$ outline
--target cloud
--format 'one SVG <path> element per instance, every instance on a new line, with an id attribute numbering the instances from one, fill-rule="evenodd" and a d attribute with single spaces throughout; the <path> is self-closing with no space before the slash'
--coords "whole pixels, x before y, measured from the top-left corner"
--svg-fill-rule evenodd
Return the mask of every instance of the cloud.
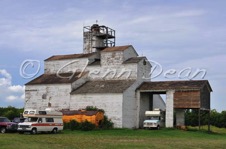
<path id="1" fill-rule="evenodd" d="M 20 97 L 11 95 L 6 97 L 7 101 L 14 101 L 18 99 Z"/>
<path id="2" fill-rule="evenodd" d="M 2 86 L 6 86 L 11 85 L 11 78 L 12 80 L 11 76 L 6 70 L 2 69 L 2 71 L 0 68 L 0 75 L 1 75 L 5 78 L 0 78 L 0 88 Z"/>
<path id="3" fill-rule="evenodd" d="M 13 86 L 9 86 L 8 89 L 13 92 L 19 93 L 23 93 L 25 89 L 25 87 L 20 85 L 11 85 Z"/>
<path id="4" fill-rule="evenodd" d="M 25 90 L 25 87 L 20 85 L 12 85 L 12 79 L 11 74 L 7 72 L 8 71 L 4 69 L 0 69 L 0 98 L 1 102 L 0 106 L 2 107 L 9 106 L 22 107 L 25 98 L 24 94 Z"/>

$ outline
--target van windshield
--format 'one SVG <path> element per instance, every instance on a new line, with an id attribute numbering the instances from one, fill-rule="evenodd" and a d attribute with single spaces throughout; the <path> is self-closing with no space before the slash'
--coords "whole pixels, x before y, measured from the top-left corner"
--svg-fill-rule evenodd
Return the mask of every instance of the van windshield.
<path id="1" fill-rule="evenodd" d="M 25 122 L 36 122 L 38 119 L 39 118 L 29 117 L 25 119 Z"/>
<path id="2" fill-rule="evenodd" d="M 159 120 L 161 118 L 158 116 L 153 116 L 149 118 L 152 120 Z"/>

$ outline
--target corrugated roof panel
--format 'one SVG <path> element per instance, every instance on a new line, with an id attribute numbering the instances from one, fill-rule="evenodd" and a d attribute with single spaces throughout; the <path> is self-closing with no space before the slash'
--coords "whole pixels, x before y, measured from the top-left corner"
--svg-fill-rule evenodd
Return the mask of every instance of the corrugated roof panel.
<path id="1" fill-rule="evenodd" d="M 150 82 L 146 82 L 142 83 L 138 90 L 145 91 L 151 90 L 152 91 L 171 90 L 169 89 L 176 90 L 199 90 L 203 88 L 206 84 L 209 88 L 211 92 L 212 90 L 209 84 L 208 80 L 190 80 L 188 81 L 166 81 Z"/>
<path id="2" fill-rule="evenodd" d="M 136 81 L 134 80 L 107 80 L 103 81 L 89 81 L 84 84 L 80 87 L 74 90 L 71 94 L 78 94 L 95 93 L 122 93 L 128 88 Z"/>
<path id="3" fill-rule="evenodd" d="M 80 58 L 84 58 L 92 56 L 93 55 L 97 53 L 95 51 L 94 53 L 80 54 L 76 54 L 62 55 L 55 55 L 50 57 L 45 60 L 45 61 L 60 60 L 69 59 Z"/>
<path id="4" fill-rule="evenodd" d="M 24 85 L 31 85 L 48 84 L 57 84 L 68 83 L 72 83 L 78 79 L 79 79 L 80 74 L 82 77 L 83 76 L 88 73 L 86 72 L 82 73 L 82 76 L 81 73 L 79 72 L 77 72 L 73 74 L 71 73 L 63 73 L 59 74 L 59 76 L 56 75 L 58 74 L 43 74 L 40 76 L 31 81 Z"/>
<path id="5" fill-rule="evenodd" d="M 124 46 L 119 46 L 106 48 L 102 51 L 105 52 L 117 51 L 123 51 L 127 49 L 133 45 L 126 45 Z"/>

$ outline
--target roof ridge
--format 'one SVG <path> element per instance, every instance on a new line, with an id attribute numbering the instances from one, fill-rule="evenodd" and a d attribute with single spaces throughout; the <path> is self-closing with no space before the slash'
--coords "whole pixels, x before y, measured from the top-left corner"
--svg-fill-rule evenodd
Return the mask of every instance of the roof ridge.
<path id="1" fill-rule="evenodd" d="M 91 56 L 97 53 L 95 52 L 91 52 L 93 53 L 81 53 L 75 54 L 77 53 L 73 54 L 68 54 L 58 55 L 54 55 L 44 60 L 45 61 L 57 60 L 70 59 L 79 58 L 83 58 Z"/>

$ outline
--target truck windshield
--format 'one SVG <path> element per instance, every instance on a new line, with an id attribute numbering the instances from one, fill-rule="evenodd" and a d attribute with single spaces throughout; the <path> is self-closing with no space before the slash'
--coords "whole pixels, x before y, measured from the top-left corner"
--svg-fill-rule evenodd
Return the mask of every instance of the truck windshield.
<path id="1" fill-rule="evenodd" d="M 39 119 L 37 118 L 29 117 L 25 119 L 25 122 L 35 122 Z"/>
<path id="2" fill-rule="evenodd" d="M 157 116 L 153 116 L 149 118 L 152 120 L 159 120 L 159 117 Z"/>
<path id="3" fill-rule="evenodd" d="M 0 118 L 0 122 L 10 122 L 10 120 L 6 118 Z"/>

